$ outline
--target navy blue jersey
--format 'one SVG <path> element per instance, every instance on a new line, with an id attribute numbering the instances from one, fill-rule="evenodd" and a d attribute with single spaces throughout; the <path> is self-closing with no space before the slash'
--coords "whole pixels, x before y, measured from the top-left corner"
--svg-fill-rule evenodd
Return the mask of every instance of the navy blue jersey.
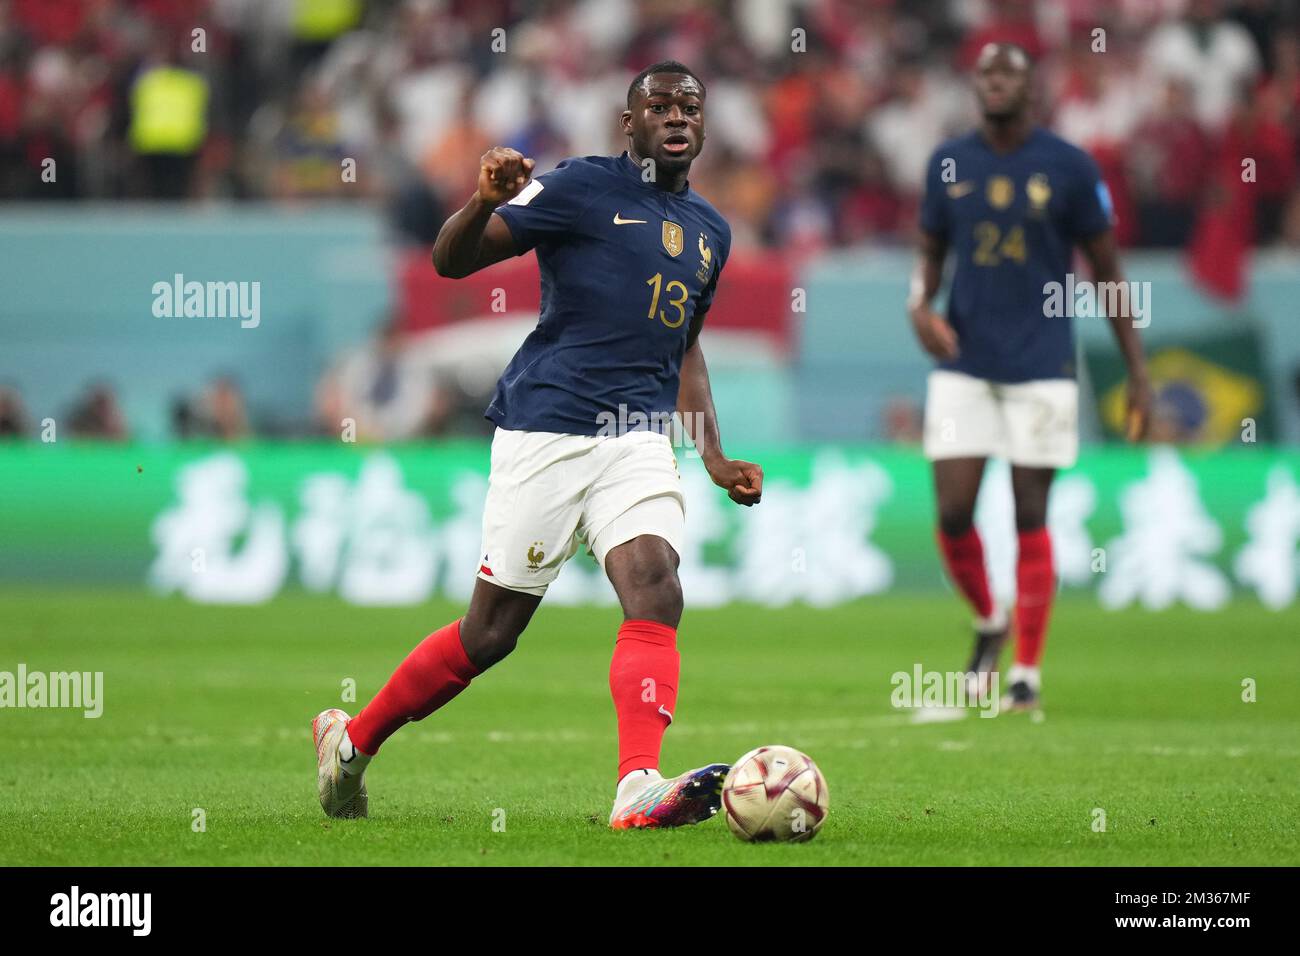
<path id="1" fill-rule="evenodd" d="M 978 131 L 943 143 L 931 156 L 920 218 L 922 230 L 946 239 L 957 260 L 946 315 L 959 337 L 959 358 L 940 366 L 1000 383 L 1075 377 L 1075 351 L 1072 318 L 1045 316 L 1046 283 L 1064 284 L 1071 267 L 1074 244 L 1110 229 L 1113 206 L 1097 165 L 1086 152 L 1038 127 L 1020 147 L 1006 156 L 995 153 Z"/>
<path id="2" fill-rule="evenodd" d="M 591 435 L 607 432 L 611 422 L 627 423 L 618 430 L 660 429 L 676 406 L 680 368 L 692 319 L 707 312 L 730 248 L 730 227 L 711 205 L 688 188 L 669 193 L 642 179 L 642 169 L 626 153 L 617 157 L 598 156 L 568 159 L 530 183 L 512 200 L 496 209 L 511 231 L 519 255 L 536 248 L 541 278 L 541 317 L 500 378 L 486 417 L 504 429 Z"/>

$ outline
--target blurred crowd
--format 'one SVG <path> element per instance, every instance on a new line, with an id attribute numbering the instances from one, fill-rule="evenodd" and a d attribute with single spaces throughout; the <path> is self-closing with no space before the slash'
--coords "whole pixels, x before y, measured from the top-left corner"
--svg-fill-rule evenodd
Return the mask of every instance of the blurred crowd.
<path id="1" fill-rule="evenodd" d="M 233 444 L 252 439 L 326 438 L 351 442 L 384 444 L 455 437 L 491 437 L 492 425 L 481 415 L 489 396 L 455 381 L 454 377 L 433 374 L 404 349 L 405 337 L 392 321 L 383 323 L 370 345 L 344 353 L 318 381 L 310 418 L 287 420 L 281 417 L 251 414 L 238 377 L 219 373 L 192 395 L 175 396 L 170 407 L 170 435 L 175 440 Z M 87 385 L 59 419 L 33 420 L 15 384 L 0 382 L 0 441 L 88 439 L 100 442 L 128 442 L 134 439 L 112 383 L 98 380 Z M 1183 383 L 1173 382 L 1157 391 L 1148 440 L 1155 444 L 1198 445 L 1206 443 L 1206 409 L 1200 396 L 1190 394 Z M 880 414 L 880 438 L 893 445 L 920 446 L 924 427 L 924 406 L 911 396 L 894 395 L 887 397 Z M 1300 406 L 1300 369 L 1292 371 L 1286 400 Z"/>
<path id="2" fill-rule="evenodd" d="M 48 417 L 36 423 L 28 412 L 18 387 L 11 383 L 0 383 L 0 439 L 33 439 L 39 437 L 45 442 L 70 437 L 112 442 L 131 441 L 132 435 L 115 387 L 109 381 L 95 381 L 86 385 L 74 401 L 61 411 L 61 417 Z M 224 374 L 215 377 L 195 395 L 176 397 L 171 408 L 172 435 L 179 439 L 203 439 L 215 441 L 236 441 L 253 436 L 242 390 L 235 378 Z"/>
<path id="3" fill-rule="evenodd" d="M 430 364 L 428 348 L 420 348 L 421 335 L 405 333 L 398 318 L 389 316 L 380 321 L 367 342 L 341 350 L 318 378 L 310 408 L 278 409 L 250 407 L 238 373 L 220 370 L 193 392 L 174 394 L 168 406 L 168 432 L 172 439 L 225 443 L 255 438 L 289 439 L 318 437 L 360 442 L 395 442 L 456 436 L 490 436 L 493 426 L 482 416 L 497 376 L 495 367 L 488 377 L 451 374 Z M 0 380 L 0 440 L 60 440 L 67 437 L 124 443 L 134 438 L 115 384 L 105 379 L 88 382 L 71 402 L 40 421 L 28 409 L 16 382 Z"/>
<path id="4" fill-rule="evenodd" d="M 1300 198 L 1295 171 L 1300 130 L 1300 43 L 1293 0 L 455 0 L 0 0 L 0 198 L 267 198 L 280 201 L 359 199 L 384 205 L 398 237 L 428 244 L 442 221 L 472 191 L 479 156 L 491 144 L 513 145 L 548 168 L 567 155 L 616 152 L 624 147 L 615 124 L 631 74 L 649 62 L 672 57 L 693 65 L 708 86 L 708 144 L 692 180 L 729 217 L 739 243 L 808 251 L 856 243 L 908 241 L 927 156 L 942 138 L 970 127 L 976 118 L 966 74 L 978 49 L 992 38 L 1017 41 L 1037 60 L 1042 120 L 1096 155 L 1115 194 L 1124 244 L 1174 247 L 1188 243 L 1199 210 L 1217 201 L 1225 176 L 1240 177 L 1240 157 L 1256 159 L 1255 241 L 1300 246 Z"/>

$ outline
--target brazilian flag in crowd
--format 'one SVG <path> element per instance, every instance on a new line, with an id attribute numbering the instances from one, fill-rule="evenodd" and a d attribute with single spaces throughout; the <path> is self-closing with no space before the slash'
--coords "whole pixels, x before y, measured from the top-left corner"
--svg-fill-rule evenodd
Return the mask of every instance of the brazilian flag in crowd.
<path id="1" fill-rule="evenodd" d="M 1146 342 L 1149 372 L 1155 397 L 1151 438 L 1158 442 L 1218 447 L 1242 442 L 1245 435 L 1262 442 L 1272 441 L 1276 430 L 1259 336 L 1251 329 L 1190 338 L 1163 340 L 1153 337 Z M 1098 412 L 1107 440 L 1122 441 L 1125 433 L 1125 365 L 1114 348 L 1087 351 L 1087 365 L 1098 404 Z"/>

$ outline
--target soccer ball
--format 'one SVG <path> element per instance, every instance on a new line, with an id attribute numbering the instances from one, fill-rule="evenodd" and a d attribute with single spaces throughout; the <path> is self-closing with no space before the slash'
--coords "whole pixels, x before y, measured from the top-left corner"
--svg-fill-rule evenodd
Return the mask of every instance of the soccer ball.
<path id="1" fill-rule="evenodd" d="M 740 758 L 728 773 L 723 783 L 722 802 L 728 826 L 737 837 L 747 842 L 785 841 L 800 842 L 812 839 L 823 824 L 828 810 L 828 791 L 824 777 L 812 759 L 794 748 L 778 745 L 757 747 Z"/>

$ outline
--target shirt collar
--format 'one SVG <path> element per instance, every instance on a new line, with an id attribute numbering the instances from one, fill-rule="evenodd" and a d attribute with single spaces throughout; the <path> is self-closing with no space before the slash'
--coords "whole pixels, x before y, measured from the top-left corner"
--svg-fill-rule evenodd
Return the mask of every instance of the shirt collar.
<path id="1" fill-rule="evenodd" d="M 642 167 L 631 158 L 628 151 L 624 150 L 621 156 L 620 166 L 630 178 L 634 179 L 644 187 L 667 196 L 679 199 L 686 199 L 691 193 L 689 178 L 682 189 L 676 192 L 669 192 L 659 189 L 656 184 L 642 180 Z"/>

